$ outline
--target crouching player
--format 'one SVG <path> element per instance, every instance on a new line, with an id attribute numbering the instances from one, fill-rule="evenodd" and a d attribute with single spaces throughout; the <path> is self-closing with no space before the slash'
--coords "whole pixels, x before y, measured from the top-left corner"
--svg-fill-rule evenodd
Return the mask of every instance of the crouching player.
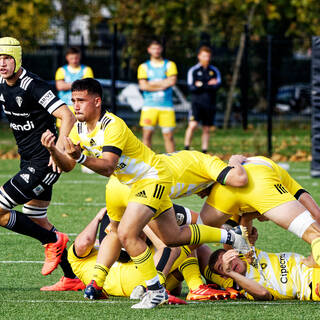
<path id="1" fill-rule="evenodd" d="M 211 256 L 209 262 L 210 270 L 228 278 L 232 278 L 243 290 L 245 296 L 251 300 L 285 300 L 292 299 L 320 301 L 319 287 L 320 281 L 320 269 L 308 267 L 302 263 L 304 258 L 302 255 L 290 252 L 276 253 L 268 253 L 255 248 L 253 252 L 253 257 L 249 259 L 239 258 L 239 254 L 234 250 L 225 251 L 224 249 L 216 250 Z"/>
<path id="2" fill-rule="evenodd" d="M 99 243 L 103 240 L 106 234 L 106 230 L 110 221 L 104 207 L 81 233 L 77 237 L 73 245 L 69 248 L 68 259 L 76 275 L 86 284 L 90 283 L 94 270 L 98 251 L 95 247 L 97 232 L 100 223 Z M 129 297 L 135 287 L 139 286 L 142 291 L 137 297 L 144 293 L 144 276 L 138 270 L 128 254 L 123 249 L 117 262 L 113 264 L 105 281 L 103 287 L 103 293 L 99 299 L 106 299 L 109 295 L 118 296 Z M 146 227 L 145 231 L 153 242 L 151 248 L 155 251 L 154 258 L 160 278 L 165 280 L 165 276 L 169 273 L 170 267 L 177 268 L 177 263 L 185 258 L 191 252 L 186 247 L 183 251 L 179 248 L 171 249 L 167 247 L 155 236 L 151 230 Z M 169 295 L 169 304 L 185 304 L 185 301 Z M 173 262 L 177 259 L 176 263 Z"/>

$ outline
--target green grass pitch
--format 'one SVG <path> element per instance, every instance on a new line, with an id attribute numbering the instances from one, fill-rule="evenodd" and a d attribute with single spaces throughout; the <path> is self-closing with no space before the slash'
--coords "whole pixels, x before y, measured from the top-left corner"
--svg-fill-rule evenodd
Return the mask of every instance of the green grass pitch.
<path id="1" fill-rule="evenodd" d="M 0 319 L 133 319 L 264 319 L 317 319 L 320 314 L 320 304 L 313 302 L 285 301 L 277 302 L 250 302 L 245 300 L 231 301 L 217 301 L 198 303 L 190 303 L 185 306 L 165 306 L 152 310 L 141 311 L 129 309 L 132 303 L 128 299 L 111 297 L 108 301 L 93 302 L 85 301 L 81 292 L 40 292 L 39 288 L 45 285 L 52 284 L 63 275 L 59 268 L 50 275 L 44 278 L 40 273 L 44 256 L 44 251 L 40 244 L 33 239 L 15 234 L 1 227 L 0 232 L 1 249 L 0 254 Z M 70 234 L 71 241 L 94 216 L 98 209 L 104 205 L 104 192 L 106 179 L 100 176 L 81 173 L 78 166 L 73 172 L 63 175 L 55 186 L 53 198 L 48 213 L 51 222 L 60 230 Z M 294 251 L 306 255 L 310 253 L 309 246 L 288 232 L 281 229 L 270 222 L 256 223 L 259 233 L 257 247 L 267 251 Z M 320 203 L 319 180 L 311 179 L 309 175 L 309 163 L 291 163 L 289 171 L 306 189 L 310 191 L 316 200 Z M 18 170 L 18 160 L 0 160 L 0 186 Z M 202 203 L 201 199 L 194 196 L 176 201 L 195 210 L 200 210 Z M 183 295 L 187 295 L 187 290 L 184 285 Z"/>

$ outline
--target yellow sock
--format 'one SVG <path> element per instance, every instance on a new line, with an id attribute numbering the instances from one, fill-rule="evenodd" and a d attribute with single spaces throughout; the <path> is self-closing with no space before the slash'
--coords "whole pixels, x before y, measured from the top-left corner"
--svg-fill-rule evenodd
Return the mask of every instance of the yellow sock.
<path id="1" fill-rule="evenodd" d="M 194 290 L 198 288 L 199 288 L 199 286 L 203 284 L 199 267 L 198 260 L 198 259 L 194 257 L 192 257 L 185 259 L 185 261 L 179 266 L 179 270 L 182 274 L 190 290 Z"/>
<path id="2" fill-rule="evenodd" d="M 174 289 L 179 285 L 180 281 L 171 273 L 170 273 L 167 278 L 166 281 L 166 289 L 170 291 Z"/>
<path id="3" fill-rule="evenodd" d="M 227 243 L 231 235 L 225 230 L 204 225 L 193 224 L 189 225 L 191 232 L 190 246 L 191 245 L 196 245 L 206 243 L 211 243 L 216 242 Z"/>
<path id="4" fill-rule="evenodd" d="M 204 270 L 204 275 L 206 279 L 210 281 L 219 285 L 220 287 L 225 288 L 232 287 L 233 285 L 233 279 L 231 278 L 224 278 L 220 275 L 213 273 L 210 269 L 208 265 L 207 265 Z"/>
<path id="5" fill-rule="evenodd" d="M 107 276 L 109 272 L 109 268 L 101 264 L 96 263 L 94 267 L 93 276 L 92 280 L 96 281 L 96 283 L 99 287 L 103 287 L 104 281 L 105 283 L 106 276 Z"/>
<path id="6" fill-rule="evenodd" d="M 188 247 L 189 246 L 183 246 L 179 248 L 181 248 L 181 252 L 179 256 L 175 261 L 170 270 L 170 272 L 174 271 L 175 270 L 184 262 L 186 258 L 190 255 L 191 251 Z"/>
<path id="7" fill-rule="evenodd" d="M 151 281 L 150 285 L 158 281 L 159 281 L 159 279 L 155 265 L 153 260 L 153 256 L 151 251 L 149 247 L 147 247 L 147 249 L 141 254 L 135 257 L 131 257 L 137 268 L 139 272 L 143 274 L 143 275 L 146 280 L 147 285 L 149 285 L 149 281 Z"/>
<path id="8" fill-rule="evenodd" d="M 159 278 L 160 284 L 164 286 L 165 288 L 166 286 L 166 277 L 161 271 L 157 270 L 157 273 Z"/>
<path id="9" fill-rule="evenodd" d="M 311 244 L 312 254 L 313 258 L 318 265 L 320 266 L 320 238 L 317 238 L 313 240 Z"/>

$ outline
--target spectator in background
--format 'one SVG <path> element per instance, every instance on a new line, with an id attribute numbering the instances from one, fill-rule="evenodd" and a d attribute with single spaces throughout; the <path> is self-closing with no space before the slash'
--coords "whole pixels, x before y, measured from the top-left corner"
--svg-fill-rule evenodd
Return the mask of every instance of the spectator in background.
<path id="1" fill-rule="evenodd" d="M 71 110 L 74 114 L 74 111 L 71 100 L 71 88 L 72 82 L 79 79 L 88 78 L 92 78 L 94 77 L 92 69 L 88 66 L 80 64 L 81 58 L 81 52 L 79 48 L 75 47 L 71 47 L 67 49 L 65 59 L 66 57 L 67 64 L 63 66 L 58 68 L 55 77 L 56 83 L 56 87 L 58 91 L 58 95 L 61 100 L 65 102 L 65 103 Z M 59 121 L 56 126 L 60 127 Z"/>
<path id="2" fill-rule="evenodd" d="M 151 59 L 147 61 L 139 66 L 138 71 L 139 88 L 143 91 L 144 103 L 141 113 L 140 124 L 143 128 L 143 143 L 151 148 L 152 142 L 152 136 L 157 123 L 162 130 L 162 132 L 164 139 L 166 152 L 174 152 L 175 148 L 173 133 L 175 126 L 175 114 L 173 106 L 172 93 L 172 86 L 176 85 L 177 77 L 177 71 L 176 64 L 173 62 L 162 58 L 162 46 L 157 40 L 152 40 L 147 49 Z"/>
<path id="3" fill-rule="evenodd" d="M 191 95 L 192 108 L 189 117 L 189 123 L 186 131 L 184 144 L 186 150 L 189 150 L 193 135 L 194 132 L 200 121 L 202 125 L 202 135 L 201 139 L 202 145 L 202 152 L 206 153 L 209 145 L 210 127 L 214 125 L 214 122 L 216 110 L 216 92 L 221 83 L 221 78 L 219 70 L 214 66 L 210 64 L 211 57 L 212 53 L 210 48 L 206 46 L 201 46 L 197 55 L 199 63 L 189 69 L 187 82 Z"/>

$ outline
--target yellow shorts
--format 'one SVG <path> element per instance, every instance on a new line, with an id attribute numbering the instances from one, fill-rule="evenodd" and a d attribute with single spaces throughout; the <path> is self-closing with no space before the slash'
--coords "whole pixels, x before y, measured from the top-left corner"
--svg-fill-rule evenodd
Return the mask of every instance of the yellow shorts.
<path id="1" fill-rule="evenodd" d="M 269 163 L 273 168 L 276 172 L 285 188 L 293 195 L 295 195 L 298 191 L 303 189 L 303 188 L 298 182 L 294 180 L 286 170 L 277 164 L 272 160 L 268 158 L 261 156 L 256 156 L 258 157 L 253 157 L 249 159 L 255 159 L 264 161 Z"/>
<path id="2" fill-rule="evenodd" d="M 103 286 L 104 290 L 110 295 L 117 296 L 124 296 L 129 297 L 132 291 L 137 285 L 144 284 L 145 279 L 140 273 L 132 261 L 127 263 L 121 263 L 117 262 L 111 267 L 108 275 Z M 75 255 L 74 250 L 74 244 L 68 249 L 68 259 L 75 274 L 85 285 L 89 284 L 92 279 L 93 270 L 95 265 L 98 251 L 94 248 L 92 251 L 87 257 L 80 258 Z"/>
<path id="3" fill-rule="evenodd" d="M 141 112 L 140 121 L 140 126 L 145 127 L 154 127 L 157 125 L 162 128 L 175 128 L 176 124 L 175 116 L 175 112 L 173 108 L 166 110 L 154 107 L 144 107 Z"/>
<path id="4" fill-rule="evenodd" d="M 126 185 L 120 183 L 118 179 L 112 176 L 106 186 L 106 206 L 108 214 L 111 220 L 116 221 L 120 221 L 129 202 L 137 202 L 153 208 L 155 212 L 153 218 L 154 219 L 162 213 L 172 207 L 172 203 L 169 196 L 171 185 L 169 182 L 151 179 L 144 179 L 134 184 L 131 189 Z"/>
<path id="5" fill-rule="evenodd" d="M 209 196 L 206 202 L 211 206 L 226 214 L 232 215 L 247 212 L 253 212 L 257 211 L 262 214 L 271 209 L 287 202 L 296 200 L 292 194 L 285 188 L 275 170 L 271 167 L 264 165 L 248 164 L 244 166 L 248 176 L 248 184 L 243 187 L 239 187 L 223 186 L 216 183 L 213 187 Z"/>
<path id="6" fill-rule="evenodd" d="M 61 127 L 61 120 L 57 118 L 56 121 L 56 127 L 59 128 Z M 68 107 L 75 116 L 75 111 L 73 106 L 72 105 L 68 106 Z"/>

